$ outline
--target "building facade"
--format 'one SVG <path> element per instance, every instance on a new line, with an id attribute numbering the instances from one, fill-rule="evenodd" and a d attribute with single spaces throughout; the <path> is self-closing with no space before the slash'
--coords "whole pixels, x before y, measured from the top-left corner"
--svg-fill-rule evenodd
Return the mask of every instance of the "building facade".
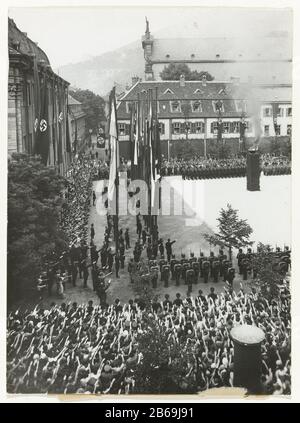
<path id="1" fill-rule="evenodd" d="M 86 114 L 83 109 L 82 105 L 83 104 L 79 102 L 69 94 L 68 97 L 68 104 L 69 122 L 71 141 L 72 148 L 72 152 L 75 153 L 81 152 L 85 148 L 87 140 L 89 139 L 89 134 L 86 125 Z"/>
<path id="2" fill-rule="evenodd" d="M 250 145 L 259 138 L 262 145 L 275 138 L 279 141 L 290 137 L 292 129 L 292 119 L 291 90 L 290 86 L 256 85 L 243 84 L 236 80 L 232 82 L 224 82 L 208 81 L 204 78 L 200 81 L 185 81 L 183 76 L 179 81 L 137 81 L 128 92 L 119 99 L 117 110 L 119 138 L 120 144 L 120 154 L 128 158 L 130 149 L 130 104 L 138 100 L 142 101 L 144 93 L 151 89 L 153 97 L 157 100 L 158 116 L 160 127 L 161 150 L 165 156 L 171 155 L 177 144 L 189 141 L 197 147 L 200 154 L 204 154 L 207 143 L 212 143 L 217 140 L 218 124 L 221 118 L 222 126 L 222 140 L 230 146 L 233 153 L 238 153 L 241 143 L 240 124 L 245 123 L 245 141 Z"/>
<path id="3" fill-rule="evenodd" d="M 8 29 L 9 64 L 8 89 L 8 156 L 15 152 L 41 155 L 44 164 L 55 167 L 59 173 L 64 174 L 69 166 L 72 157 L 67 107 L 68 101 L 68 91 L 69 83 L 53 72 L 48 58 L 44 51 L 24 33 L 18 29 L 14 21 L 9 18 Z"/>
<path id="4" fill-rule="evenodd" d="M 228 81 L 233 77 L 240 78 L 241 82 L 247 82 L 251 81 L 255 84 L 292 84 L 292 39 L 287 33 L 275 31 L 263 37 L 252 36 L 248 38 L 201 38 L 197 37 L 183 38 L 156 38 L 150 32 L 148 20 L 145 33 L 142 37 L 142 46 L 144 51 L 145 65 L 145 80 L 159 80 L 161 71 L 171 63 L 183 63 L 188 65 L 192 71 L 205 71 L 211 74 L 215 80 Z"/>

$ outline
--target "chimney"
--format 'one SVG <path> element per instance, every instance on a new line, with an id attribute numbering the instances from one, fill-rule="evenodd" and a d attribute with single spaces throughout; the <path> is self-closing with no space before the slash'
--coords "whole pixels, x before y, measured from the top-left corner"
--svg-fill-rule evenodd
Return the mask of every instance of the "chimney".
<path id="1" fill-rule="evenodd" d="M 180 76 L 180 87 L 185 87 L 185 76 L 186 75 L 182 74 Z"/>
<path id="2" fill-rule="evenodd" d="M 206 86 L 207 82 L 207 79 L 205 74 L 203 74 L 201 79 L 202 81 L 202 86 Z"/>
<path id="3" fill-rule="evenodd" d="M 132 79 L 132 86 L 133 86 L 139 81 L 139 77 L 137 76 L 133 76 Z"/>

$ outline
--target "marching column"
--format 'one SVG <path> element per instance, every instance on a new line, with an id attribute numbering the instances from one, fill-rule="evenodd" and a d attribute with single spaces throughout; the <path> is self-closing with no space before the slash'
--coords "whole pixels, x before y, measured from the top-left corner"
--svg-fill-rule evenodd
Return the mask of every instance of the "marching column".
<path id="1" fill-rule="evenodd" d="M 232 328 L 230 335 L 234 345 L 234 374 L 233 385 L 237 387 L 243 387 L 248 389 L 252 393 L 261 393 L 261 373 L 262 367 L 261 348 L 261 344 L 265 337 L 264 332 L 256 326 L 252 325 L 240 325 Z"/>

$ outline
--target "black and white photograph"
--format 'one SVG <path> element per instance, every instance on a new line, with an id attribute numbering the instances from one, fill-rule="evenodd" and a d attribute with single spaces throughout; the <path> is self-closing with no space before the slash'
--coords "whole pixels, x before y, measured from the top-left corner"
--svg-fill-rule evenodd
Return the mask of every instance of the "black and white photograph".
<path id="1" fill-rule="evenodd" d="M 56 6 L 49 7 L 9 7 L 7 11 L 7 236 L 6 317 L 6 392 L 15 396 L 37 394 L 72 396 L 131 398 L 138 395 L 200 398 L 210 394 L 223 397 L 237 391 L 240 398 L 255 396 L 289 398 L 294 390 L 291 380 L 291 304 L 292 264 L 292 151 L 295 118 L 293 103 L 293 9 L 288 7 L 99 6 Z"/>

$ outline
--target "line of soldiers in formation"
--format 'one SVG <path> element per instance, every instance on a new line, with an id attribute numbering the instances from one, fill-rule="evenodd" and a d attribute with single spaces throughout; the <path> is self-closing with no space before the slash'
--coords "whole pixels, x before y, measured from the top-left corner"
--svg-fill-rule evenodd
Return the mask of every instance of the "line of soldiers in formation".
<path id="1" fill-rule="evenodd" d="M 153 289 L 157 288 L 159 278 L 163 282 L 164 287 L 168 287 L 170 280 L 175 281 L 175 285 L 179 286 L 182 281 L 188 288 L 188 293 L 192 292 L 192 286 L 203 279 L 203 283 L 208 283 L 210 279 L 216 284 L 221 279 L 232 287 L 236 272 L 232 262 L 227 256 L 221 248 L 218 255 L 211 251 L 209 256 L 205 256 L 202 251 L 197 258 L 192 251 L 189 258 L 184 253 L 178 258 L 168 250 L 167 259 L 163 255 L 158 259 L 153 256 L 148 244 L 147 248 L 148 264 L 145 266 L 141 264 L 140 255 L 129 261 L 128 268 L 131 284 L 138 277 L 143 285 L 152 284 Z M 262 251 L 253 252 L 249 247 L 245 253 L 241 248 L 237 254 L 238 270 L 244 281 L 251 277 L 255 278 L 257 273 L 256 264 L 256 258 Z M 283 276 L 288 272 L 291 264 L 289 247 L 286 247 L 282 252 L 278 246 L 274 252 L 269 246 L 267 253 L 273 256 L 274 264 Z M 143 247 L 140 244 L 135 247 L 141 251 Z M 158 245 L 162 246 L 162 240 L 160 240 Z M 169 239 L 166 246 L 170 241 Z"/>
<path id="2" fill-rule="evenodd" d="M 163 161 L 161 167 L 161 175 L 164 176 L 181 175 L 185 179 L 209 179 L 233 177 L 241 177 L 246 176 L 247 167 L 246 158 L 242 157 L 233 157 L 226 159 L 214 159 L 194 158 L 189 160 L 181 159 L 172 159 Z M 291 160 L 283 156 L 273 157 L 269 155 L 262 155 L 261 160 L 261 169 L 266 176 L 273 175 L 291 174 Z"/>

